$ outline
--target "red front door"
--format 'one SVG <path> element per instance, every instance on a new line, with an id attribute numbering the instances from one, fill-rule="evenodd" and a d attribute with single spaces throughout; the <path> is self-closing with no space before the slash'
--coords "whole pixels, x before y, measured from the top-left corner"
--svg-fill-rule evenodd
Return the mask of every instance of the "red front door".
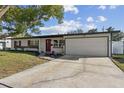
<path id="1" fill-rule="evenodd" d="M 46 39 L 46 52 L 51 52 L 51 39 Z"/>

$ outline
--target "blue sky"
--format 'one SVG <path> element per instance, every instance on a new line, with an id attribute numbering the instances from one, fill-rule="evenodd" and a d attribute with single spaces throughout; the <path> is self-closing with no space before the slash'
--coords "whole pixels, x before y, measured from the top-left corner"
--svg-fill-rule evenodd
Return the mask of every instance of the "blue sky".
<path id="1" fill-rule="evenodd" d="M 119 29 L 123 31 L 124 29 L 124 6 L 110 6 L 98 5 L 100 6 L 96 5 L 97 6 L 93 5 L 83 5 L 77 6 L 71 5 L 69 6 L 64 6 L 64 17 L 63 22 L 62 24 L 58 24 L 56 20 L 57 19 L 52 19 L 52 17 L 49 21 L 45 22 L 44 21 L 45 26 L 40 28 L 41 30 L 42 35 L 51 34 L 56 34 L 60 33 L 58 34 L 67 33 L 69 31 L 75 30 L 77 29 L 81 29 L 85 32 L 87 32 L 89 29 L 96 28 L 99 30 L 97 31 L 102 31 L 103 25 L 105 29 L 110 26 L 114 27 L 115 29 Z"/>

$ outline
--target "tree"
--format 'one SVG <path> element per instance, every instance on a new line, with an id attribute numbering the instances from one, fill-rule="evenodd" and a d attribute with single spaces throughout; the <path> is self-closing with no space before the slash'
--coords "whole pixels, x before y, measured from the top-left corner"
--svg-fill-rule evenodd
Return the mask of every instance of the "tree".
<path id="1" fill-rule="evenodd" d="M 120 33 L 112 33 L 112 41 L 117 41 L 121 40 L 124 36 L 124 33 L 122 32 L 118 32 Z M 106 28 L 107 32 L 119 31 L 121 30 L 115 30 L 115 28 L 114 28 L 110 26 L 109 28 L 108 26 L 107 30 Z"/>
<path id="2" fill-rule="evenodd" d="M 83 30 L 81 29 L 77 29 L 78 34 L 79 33 L 83 33 Z"/>
<path id="3" fill-rule="evenodd" d="M 5 14 L 10 7 L 10 6 L 1 5 L 0 8 L 0 18 Z"/>
<path id="4" fill-rule="evenodd" d="M 117 34 L 112 33 L 112 41 L 120 41 L 123 37 L 124 39 L 124 33 L 122 32 L 118 33 L 115 33 Z"/>
<path id="5" fill-rule="evenodd" d="M 20 36 L 24 36 L 30 33 L 37 33 L 41 30 L 39 28 L 43 26 L 44 26 L 43 21 L 47 21 L 51 18 L 56 18 L 58 21 L 58 23 L 61 23 L 63 18 L 64 11 L 63 6 L 53 5 L 45 5 L 39 6 L 34 5 L 30 6 L 18 6 L 10 7 L 8 11 L 6 12 L 2 18 L 0 25 L 3 28 L 1 29 L 7 30 L 9 35 Z"/>
<path id="6" fill-rule="evenodd" d="M 67 34 L 78 34 L 83 33 L 83 30 L 82 29 L 78 29 L 76 30 L 67 32 Z"/>
<path id="7" fill-rule="evenodd" d="M 111 32 L 115 30 L 116 29 L 110 26 L 109 28 L 108 26 L 107 30 L 106 28 L 107 32 Z"/>
<path id="8" fill-rule="evenodd" d="M 9 6 L 1 5 L 0 6 L 0 20 L 1 18 L 6 12 L 10 7 Z M 2 31 L 2 27 L 0 25 L 0 32 L 3 32 Z M 2 34 L 3 33 L 1 33 L 1 34 Z"/>
<path id="9" fill-rule="evenodd" d="M 97 28 L 92 29 L 88 30 L 88 33 L 93 33 L 97 32 Z"/>

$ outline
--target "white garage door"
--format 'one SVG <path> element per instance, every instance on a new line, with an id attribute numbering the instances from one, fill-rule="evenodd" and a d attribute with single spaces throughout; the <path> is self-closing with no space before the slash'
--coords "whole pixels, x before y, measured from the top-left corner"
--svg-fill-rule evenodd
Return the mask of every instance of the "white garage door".
<path id="1" fill-rule="evenodd" d="M 66 54 L 71 55 L 76 55 L 91 56 L 108 56 L 107 47 L 108 49 L 107 39 L 108 41 L 107 37 L 101 37 L 99 38 L 76 38 L 66 39 L 66 49 L 65 47 Z"/>

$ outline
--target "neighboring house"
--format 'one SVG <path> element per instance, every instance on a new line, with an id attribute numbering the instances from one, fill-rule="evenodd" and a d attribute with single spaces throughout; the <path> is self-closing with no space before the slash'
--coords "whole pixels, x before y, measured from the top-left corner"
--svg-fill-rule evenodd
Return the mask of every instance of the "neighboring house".
<path id="1" fill-rule="evenodd" d="M 89 33 L 71 34 L 62 34 L 56 35 L 38 36 L 31 37 L 13 38 L 11 40 L 11 50 L 15 50 L 32 51 L 37 51 L 41 53 L 54 54 L 61 54 L 74 55 L 91 56 L 106 56 L 111 57 L 112 52 L 112 48 L 111 33 L 107 32 L 97 32 L 93 33 Z M 115 33 L 119 33 L 117 32 L 112 32 Z"/>
<path id="2" fill-rule="evenodd" d="M 124 41 L 112 41 L 112 54 L 124 54 Z"/>
<path id="3" fill-rule="evenodd" d="M 124 54 L 124 38 L 123 38 L 119 41 L 112 41 L 112 54 Z"/>
<path id="4" fill-rule="evenodd" d="M 5 46 L 5 41 L 4 40 L 0 40 L 0 50 L 4 50 Z"/>
<path id="5" fill-rule="evenodd" d="M 0 50 L 9 49 L 11 49 L 11 37 L 6 37 L 8 38 L 1 38 L 0 41 Z"/>

